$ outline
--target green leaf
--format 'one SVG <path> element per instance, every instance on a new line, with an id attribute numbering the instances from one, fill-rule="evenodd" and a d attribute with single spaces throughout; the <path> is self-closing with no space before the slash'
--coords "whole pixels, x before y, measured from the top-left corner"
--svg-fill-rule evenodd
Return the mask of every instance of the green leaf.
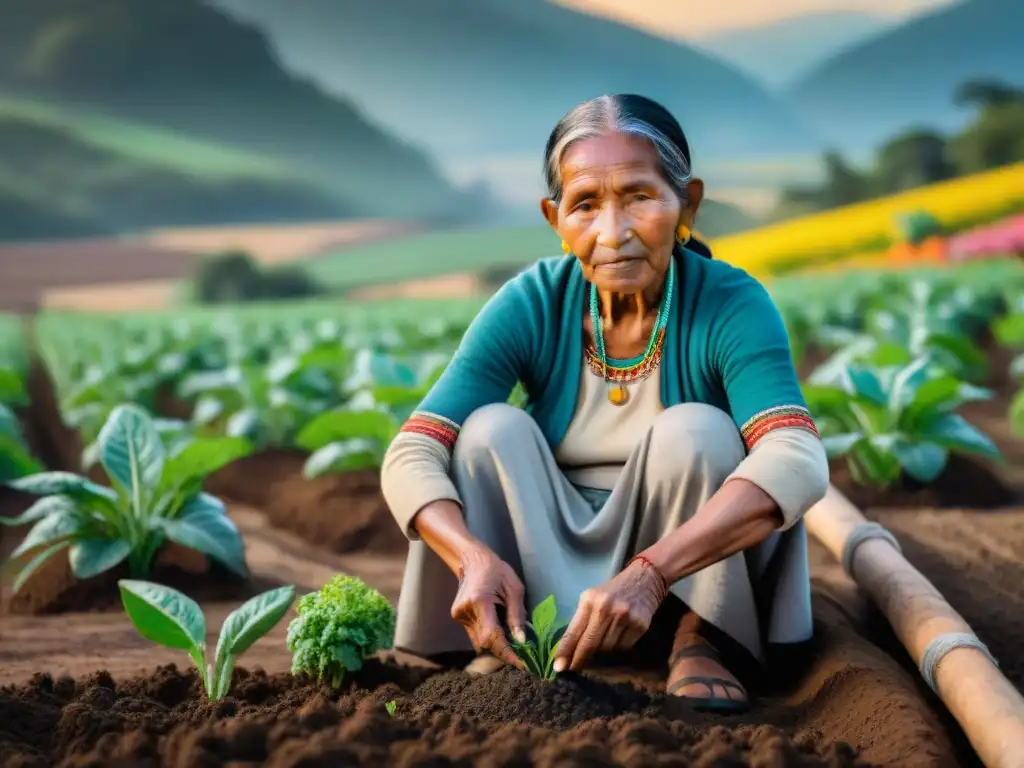
<path id="1" fill-rule="evenodd" d="M 241 654 L 280 621 L 291 606 L 295 599 L 295 587 L 286 586 L 263 593 L 249 600 L 227 617 L 221 629 L 215 658 L 220 659 L 225 653 L 237 656 Z"/>
<path id="2" fill-rule="evenodd" d="M 28 493 L 42 496 L 58 494 L 69 496 L 76 499 L 84 499 L 90 497 L 100 497 L 109 501 L 116 501 L 118 496 L 113 490 L 92 482 L 81 476 L 68 472 L 43 472 L 16 479 L 6 484 L 11 488 Z"/>
<path id="3" fill-rule="evenodd" d="M 11 558 L 17 558 L 30 551 L 57 541 L 76 536 L 83 530 L 83 519 L 72 507 L 57 510 L 41 519 L 31 528 L 22 542 L 11 554 Z"/>
<path id="4" fill-rule="evenodd" d="M 201 493 L 184 506 L 179 516 L 175 519 L 155 518 L 152 522 L 172 541 L 210 556 L 241 576 L 248 576 L 242 539 L 235 524 L 227 515 L 223 503 L 209 494 Z"/>
<path id="5" fill-rule="evenodd" d="M 554 623 L 557 617 L 557 607 L 554 595 L 550 595 L 535 607 L 532 613 L 531 622 L 538 636 L 543 636 L 546 632 Z"/>
<path id="6" fill-rule="evenodd" d="M 1013 431 L 1017 436 L 1024 437 L 1024 388 L 1014 396 L 1011 403 L 1009 416 L 1010 416 L 1011 427 Z"/>
<path id="7" fill-rule="evenodd" d="M 872 371 L 865 368 L 859 368 L 848 365 L 845 370 L 845 374 L 850 392 L 876 405 L 884 406 L 888 405 L 888 398 L 876 374 Z"/>
<path id="8" fill-rule="evenodd" d="M 214 396 L 208 395 L 203 395 L 196 403 L 193 410 L 192 419 L 195 424 L 203 425 L 211 423 L 219 417 L 225 409 L 223 402 Z"/>
<path id="9" fill-rule="evenodd" d="M 942 472 L 946 465 L 948 458 L 948 450 L 932 443 L 913 443 L 902 440 L 897 440 L 892 447 L 892 452 L 906 473 L 915 479 L 926 484 L 933 482 Z"/>
<path id="10" fill-rule="evenodd" d="M 146 639 L 166 647 L 189 651 L 201 650 L 204 645 L 206 632 L 205 618 L 198 604 L 183 594 L 171 588 L 150 582 L 134 580 L 119 580 L 118 584 L 125 610 L 136 629 Z"/>
<path id="11" fill-rule="evenodd" d="M 0 526 L 18 526 L 36 522 L 52 514 L 59 515 L 73 515 L 77 513 L 77 508 L 73 500 L 64 496 L 55 495 L 41 498 L 37 500 L 22 514 L 12 518 L 0 517 Z"/>
<path id="12" fill-rule="evenodd" d="M 918 436 L 922 439 L 926 439 L 950 450 L 981 455 L 996 460 L 1002 460 L 1002 454 L 992 439 L 970 424 L 958 414 L 947 414 L 937 419 L 922 429 Z"/>
<path id="13" fill-rule="evenodd" d="M 374 439 L 386 443 L 392 438 L 398 427 L 396 420 L 390 413 L 380 410 L 358 410 L 336 409 L 319 415 L 306 424 L 296 437 L 296 445 L 305 450 L 314 452 L 330 444 L 356 438 Z"/>
<path id="14" fill-rule="evenodd" d="M 168 460 L 164 472 L 164 484 L 176 488 L 182 487 L 194 481 L 201 480 L 230 463 L 252 453 L 254 447 L 249 440 L 239 437 L 215 437 L 211 438 L 198 438 L 191 442 L 176 455 Z"/>
<path id="15" fill-rule="evenodd" d="M 64 540 L 50 546 L 40 552 L 20 570 L 12 586 L 12 592 L 17 593 L 33 574 L 52 557 L 62 550 L 70 546 L 72 541 Z"/>
<path id="16" fill-rule="evenodd" d="M 1016 313 L 1000 319 L 994 324 L 992 329 L 995 336 L 1000 345 L 1012 349 L 1024 348 L 1024 313 Z"/>
<path id="17" fill-rule="evenodd" d="M 303 467 L 303 477 L 310 479 L 327 474 L 337 474 L 369 468 L 376 468 L 381 465 L 383 454 L 382 446 L 374 441 L 363 439 L 353 439 L 347 441 L 332 443 L 318 450 L 309 456 Z"/>
<path id="18" fill-rule="evenodd" d="M 953 360 L 959 373 L 973 380 L 980 380 L 986 376 L 988 367 L 988 359 L 984 351 L 977 348 L 970 339 L 964 336 L 955 334 L 932 334 L 928 340 L 928 347 L 937 351 L 937 356 L 947 356 Z"/>
<path id="19" fill-rule="evenodd" d="M 115 567 L 125 560 L 131 552 L 131 545 L 122 539 L 84 539 L 75 542 L 69 553 L 69 561 L 75 577 L 80 580 L 86 580 Z"/>
<path id="20" fill-rule="evenodd" d="M 158 485 L 162 475 L 165 457 L 164 445 L 152 420 L 146 412 L 134 405 L 119 405 L 111 413 L 98 438 L 101 449 L 101 461 L 109 476 L 127 492 L 131 494 L 136 508 L 140 507 L 144 496 Z"/>
<path id="21" fill-rule="evenodd" d="M 864 434 L 857 432 L 823 436 L 821 440 L 829 459 L 839 458 L 849 452 L 854 446 L 864 439 Z"/>
<path id="22" fill-rule="evenodd" d="M 23 443 L 8 435 L 0 435 L 0 483 L 4 483 L 39 471 L 41 467 L 30 454 L 27 448 Z"/>
<path id="23" fill-rule="evenodd" d="M 902 409 L 914 402 L 919 388 L 927 381 L 927 370 L 931 360 L 927 357 L 920 357 L 899 369 L 895 374 L 888 398 L 888 406 L 890 413 L 894 415 L 899 414 Z"/>
<path id="24" fill-rule="evenodd" d="M 262 425 L 262 420 L 258 410 L 248 408 L 236 412 L 230 416 L 224 430 L 228 436 L 235 438 L 246 438 L 255 441 L 259 436 Z"/>

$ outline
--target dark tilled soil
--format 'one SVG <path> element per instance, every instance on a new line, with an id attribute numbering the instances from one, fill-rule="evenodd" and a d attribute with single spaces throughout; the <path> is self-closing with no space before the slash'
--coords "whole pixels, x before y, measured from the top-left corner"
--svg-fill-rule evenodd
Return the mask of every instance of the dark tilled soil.
<path id="1" fill-rule="evenodd" d="M 945 470 L 932 484 L 922 485 L 905 477 L 895 487 L 881 488 L 864 486 L 855 483 L 844 461 L 833 461 L 830 466 L 830 481 L 859 509 L 919 509 L 924 508 L 947 509 L 968 508 L 979 509 L 997 509 L 1013 506 L 1021 500 L 1021 492 L 1009 486 L 996 471 L 978 460 L 959 455 L 951 455 Z"/>
<path id="2" fill-rule="evenodd" d="M 203 701 L 194 672 L 167 665 L 148 675 L 117 683 L 105 671 L 76 680 L 38 675 L 26 685 L 0 689 L 0 762 L 12 768 L 52 766 L 290 766 L 650 766 L 953 766 L 957 764 L 939 723 L 915 694 L 913 680 L 882 652 L 860 639 L 844 615 L 824 601 L 818 601 L 819 636 L 795 683 L 764 695 L 747 715 L 724 717 L 695 713 L 683 702 L 656 692 L 660 681 L 620 671 L 616 681 L 602 672 L 545 683 L 509 669 L 483 678 L 372 661 L 336 693 L 317 683 L 288 675 L 239 670 L 229 698 L 216 704 Z M 395 702 L 394 717 L 384 706 Z"/>
<path id="3" fill-rule="evenodd" d="M 307 454 L 292 450 L 268 449 L 233 463 L 210 477 L 206 487 L 214 494 L 261 509 L 272 525 L 292 531 L 316 546 L 338 553 L 361 552 L 377 554 L 400 554 L 406 551 L 408 542 L 390 514 L 380 489 L 379 473 L 372 469 L 306 480 L 301 473 Z"/>

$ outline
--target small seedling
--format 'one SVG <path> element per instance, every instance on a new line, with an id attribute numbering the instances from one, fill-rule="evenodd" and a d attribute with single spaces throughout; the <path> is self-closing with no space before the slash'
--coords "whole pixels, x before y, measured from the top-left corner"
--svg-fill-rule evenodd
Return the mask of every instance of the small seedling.
<path id="1" fill-rule="evenodd" d="M 287 644 L 293 655 L 292 673 L 302 672 L 329 682 L 334 689 L 339 687 L 346 671 L 355 672 L 363 666 L 364 659 L 392 646 L 395 623 L 395 610 L 384 596 L 357 578 L 338 575 L 317 592 L 307 594 L 300 599 L 296 610 L 298 615 L 288 626 Z"/>
<path id="2" fill-rule="evenodd" d="M 385 704 L 385 708 L 390 717 L 394 717 L 396 713 L 397 707 L 397 703 L 394 699 Z"/>
<path id="3" fill-rule="evenodd" d="M 532 614 L 532 621 L 528 628 L 533 636 L 523 643 L 512 642 L 513 648 L 526 665 L 528 671 L 535 676 L 550 680 L 556 676 L 553 667 L 555 658 L 554 651 L 558 641 L 567 627 L 566 623 L 557 623 L 557 608 L 554 595 L 549 595 L 546 599 L 536 606 Z"/>
<path id="4" fill-rule="evenodd" d="M 214 658 L 208 659 L 206 653 L 206 626 L 205 617 L 199 605 L 183 594 L 166 586 L 138 580 L 119 580 L 119 586 L 125 611 L 139 633 L 144 637 L 163 646 L 187 651 L 198 668 L 208 699 L 215 700 L 223 698 L 229 690 L 236 658 L 280 621 L 295 599 L 295 587 L 287 586 L 266 592 L 249 600 L 228 616 L 222 626 Z"/>

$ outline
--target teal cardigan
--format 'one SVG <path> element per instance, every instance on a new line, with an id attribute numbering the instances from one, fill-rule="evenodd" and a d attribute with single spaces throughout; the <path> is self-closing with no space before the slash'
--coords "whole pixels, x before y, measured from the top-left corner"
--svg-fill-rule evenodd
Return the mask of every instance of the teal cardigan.
<path id="1" fill-rule="evenodd" d="M 448 367 L 402 430 L 429 435 L 452 449 L 461 425 L 472 412 L 485 405 L 507 401 L 516 383 L 521 381 L 528 395 L 527 408 L 553 449 L 563 440 L 576 408 L 583 355 L 583 322 L 588 286 L 575 256 L 544 258 L 504 285 L 475 317 Z M 660 366 L 660 394 L 663 406 L 695 402 L 712 405 L 730 414 L 750 449 L 758 438 L 775 427 L 794 426 L 815 431 L 803 399 L 791 356 L 787 332 L 778 310 L 763 286 L 745 271 L 684 249 L 677 258 L 677 294 L 671 306 Z"/>

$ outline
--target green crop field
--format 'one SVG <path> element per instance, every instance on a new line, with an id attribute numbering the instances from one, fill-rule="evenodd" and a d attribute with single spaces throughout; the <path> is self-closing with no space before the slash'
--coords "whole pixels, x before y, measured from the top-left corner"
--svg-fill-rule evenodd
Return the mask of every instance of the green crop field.
<path id="1" fill-rule="evenodd" d="M 364 286 L 400 282 L 466 272 L 477 274 L 491 268 L 524 265 L 543 257 L 561 254 L 558 238 L 547 224 L 531 227 L 448 231 L 434 232 L 370 243 L 327 253 L 308 263 L 308 269 L 314 277 L 332 289 L 345 290 Z"/>
<path id="2" fill-rule="evenodd" d="M 192 408 L 192 417 L 160 422 L 179 441 L 194 436 L 246 437 L 258 446 L 293 446 L 311 452 L 310 473 L 340 471 L 379 462 L 391 435 L 441 372 L 484 297 L 458 301 L 326 302 L 199 309 L 115 317 L 44 312 L 35 322 L 40 354 L 52 373 L 65 420 L 91 444 L 113 408 L 126 401 L 156 410 L 160 394 L 169 392 Z M 1014 259 L 946 269 L 853 273 L 781 279 L 769 285 L 788 325 L 796 360 L 810 347 L 828 352 L 828 359 L 807 378 L 805 394 L 833 456 L 846 456 L 861 482 L 885 485 L 903 470 L 924 481 L 942 468 L 950 450 L 996 456 L 989 439 L 954 413 L 961 404 L 991 396 L 981 387 L 991 371 L 981 340 L 991 335 L 1010 348 L 1024 348 L 1024 273 Z M 17 323 L 0 322 L 6 381 L 23 379 L 26 359 Z M 1024 430 L 1021 396 L 1008 416 Z M 1012 375 L 1024 375 L 1024 358 L 1017 359 Z"/>

